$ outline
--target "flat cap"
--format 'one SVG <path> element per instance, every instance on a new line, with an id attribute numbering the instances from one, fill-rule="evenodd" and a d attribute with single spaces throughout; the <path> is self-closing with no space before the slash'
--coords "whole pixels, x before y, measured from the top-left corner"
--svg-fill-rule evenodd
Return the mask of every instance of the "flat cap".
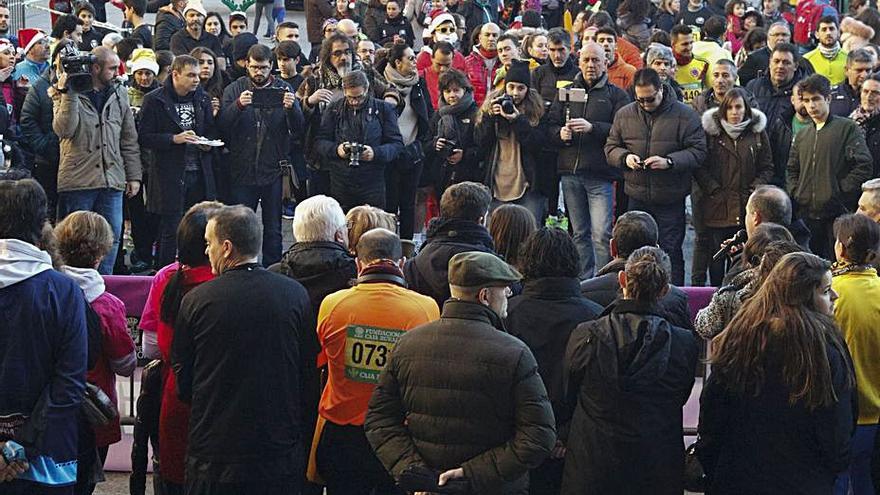
<path id="1" fill-rule="evenodd" d="M 450 259 L 448 266 L 448 277 L 450 285 L 462 287 L 481 287 L 506 286 L 518 281 L 523 277 L 520 273 L 504 261 L 495 255 L 484 252 L 472 251 L 457 254 Z"/>

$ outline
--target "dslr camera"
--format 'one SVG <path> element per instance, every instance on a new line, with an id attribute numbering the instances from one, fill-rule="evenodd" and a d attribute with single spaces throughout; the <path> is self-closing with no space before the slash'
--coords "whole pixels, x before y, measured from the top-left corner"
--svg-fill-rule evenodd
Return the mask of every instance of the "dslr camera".
<path id="1" fill-rule="evenodd" d="M 347 142 L 343 144 L 343 148 L 349 156 L 349 168 L 358 168 L 360 165 L 361 154 L 365 151 L 365 145 L 359 143 L 353 142 Z"/>
<path id="2" fill-rule="evenodd" d="M 505 93 L 494 100 L 492 104 L 497 104 L 501 105 L 503 113 L 508 114 L 512 114 L 516 111 L 513 99 L 511 96 Z"/>
<path id="3" fill-rule="evenodd" d="M 63 47 L 60 56 L 60 62 L 63 70 L 67 75 L 67 87 L 76 92 L 84 92 L 92 89 L 91 65 L 96 61 L 96 57 L 92 54 L 87 52 L 80 52 L 73 44 Z"/>
<path id="4" fill-rule="evenodd" d="M 446 139 L 444 145 L 439 152 L 440 156 L 444 161 L 450 157 L 457 145 L 457 143 L 451 140 Z"/>

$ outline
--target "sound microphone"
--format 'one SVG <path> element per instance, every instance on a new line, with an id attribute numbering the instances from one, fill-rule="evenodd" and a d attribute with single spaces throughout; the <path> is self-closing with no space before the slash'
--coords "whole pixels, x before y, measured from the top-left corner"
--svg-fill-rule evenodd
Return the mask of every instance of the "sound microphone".
<path id="1" fill-rule="evenodd" d="M 745 242 L 747 239 L 747 234 L 745 229 L 742 229 L 737 232 L 733 238 L 724 242 L 719 250 L 713 255 L 712 260 L 713 262 L 717 262 L 730 253 L 732 247 Z"/>

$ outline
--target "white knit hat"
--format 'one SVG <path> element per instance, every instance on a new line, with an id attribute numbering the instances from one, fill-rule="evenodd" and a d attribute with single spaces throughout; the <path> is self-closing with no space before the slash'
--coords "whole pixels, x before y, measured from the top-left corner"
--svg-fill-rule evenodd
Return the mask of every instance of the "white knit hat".
<path id="1" fill-rule="evenodd" d="M 153 72 L 154 75 L 158 75 L 159 69 L 156 56 L 153 50 L 145 48 L 138 48 L 133 51 L 130 60 L 126 63 L 132 74 L 142 69 L 147 69 Z"/>

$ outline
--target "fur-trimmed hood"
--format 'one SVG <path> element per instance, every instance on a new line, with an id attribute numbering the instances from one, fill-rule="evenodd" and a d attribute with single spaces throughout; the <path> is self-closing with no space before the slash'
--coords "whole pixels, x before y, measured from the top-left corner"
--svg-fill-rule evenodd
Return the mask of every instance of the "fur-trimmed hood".
<path id="1" fill-rule="evenodd" d="M 701 119 L 703 128 L 708 135 L 717 136 L 721 134 L 722 130 L 719 120 L 720 116 L 717 115 L 718 111 L 718 107 L 707 110 L 708 111 L 704 112 Z M 766 129 L 767 119 L 766 115 L 761 111 L 756 108 L 752 108 L 752 121 L 749 130 L 755 133 L 760 133 Z"/>

